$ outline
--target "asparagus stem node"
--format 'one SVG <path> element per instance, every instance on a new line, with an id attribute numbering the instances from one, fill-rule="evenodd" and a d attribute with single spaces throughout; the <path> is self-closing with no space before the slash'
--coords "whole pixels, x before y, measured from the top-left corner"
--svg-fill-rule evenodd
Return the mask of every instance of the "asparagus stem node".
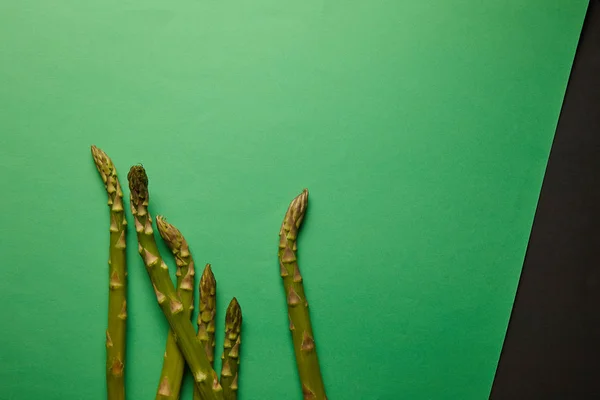
<path id="1" fill-rule="evenodd" d="M 304 189 L 301 193 L 292 200 L 285 215 L 279 234 L 280 238 L 278 255 L 281 275 L 288 308 L 289 328 L 291 333 L 301 388 L 305 400 L 327 400 L 320 368 L 307 301 L 302 278 L 297 260 L 297 237 L 308 206 L 308 190 Z"/>
<path id="2" fill-rule="evenodd" d="M 131 210 L 134 217 L 140 253 L 146 267 L 147 272 L 156 294 L 158 303 L 173 332 L 178 346 L 193 376 L 197 389 L 204 400 L 223 400 L 223 391 L 216 374 L 209 361 L 202 345 L 196 336 L 196 332 L 189 317 L 183 312 L 184 308 L 181 298 L 177 292 L 168 272 L 168 267 L 164 262 L 154 239 L 151 216 L 148 211 L 149 198 L 148 185 L 148 179 L 145 169 L 140 165 L 132 166 L 128 174 Z"/>
<path id="3" fill-rule="evenodd" d="M 116 169 L 112 161 L 105 152 L 95 146 L 91 146 L 91 151 L 96 167 L 102 178 L 108 197 L 108 205 L 110 209 L 108 279 L 108 317 L 106 335 L 106 374 L 107 400 L 125 400 L 125 388 L 124 377 L 125 373 L 127 302 L 127 275 L 126 246 L 127 222 L 123 207 L 123 193 L 118 178 Z"/>
<path id="4" fill-rule="evenodd" d="M 166 221 L 164 217 L 160 215 L 156 217 L 156 224 L 160 235 L 171 251 L 174 257 L 177 266 L 176 279 L 177 290 L 182 302 L 184 315 L 189 319 L 193 310 L 194 294 L 194 262 L 186 239 L 176 227 Z M 185 360 L 178 346 L 173 330 L 169 328 L 166 344 L 162 369 L 156 396 L 156 400 L 178 400 L 180 395 L 185 365 Z"/>

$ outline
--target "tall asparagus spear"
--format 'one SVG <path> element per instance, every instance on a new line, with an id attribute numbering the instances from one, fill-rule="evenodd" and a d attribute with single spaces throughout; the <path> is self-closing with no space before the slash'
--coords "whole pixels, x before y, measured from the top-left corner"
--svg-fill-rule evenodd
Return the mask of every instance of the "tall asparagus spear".
<path id="1" fill-rule="evenodd" d="M 194 262 L 187 241 L 178 229 L 161 216 L 156 216 L 156 224 L 160 235 L 173 254 L 176 262 L 177 270 L 176 274 L 177 278 L 177 289 L 183 305 L 183 314 L 189 319 L 193 310 L 194 288 Z M 173 330 L 169 330 L 164 357 L 162 369 L 156 396 L 156 400 L 179 400 L 180 394 L 185 364 L 185 360 L 179 349 L 174 335 Z"/>
<path id="2" fill-rule="evenodd" d="M 227 309 L 226 315 L 225 328 L 224 349 L 222 357 L 221 383 L 225 400 L 237 400 L 238 384 L 238 376 L 240 360 L 239 356 L 240 352 L 242 316 L 242 312 L 239 304 L 235 296 L 231 301 Z"/>
<path id="3" fill-rule="evenodd" d="M 97 169 L 102 177 L 108 196 L 108 203 L 110 210 L 109 268 L 108 321 L 106 333 L 106 373 L 107 395 L 108 400 L 125 400 L 124 370 L 126 350 L 126 328 L 127 310 L 126 306 L 127 290 L 126 237 L 126 229 L 127 223 L 123 206 L 123 193 L 118 178 L 116 169 L 112 161 L 105 152 L 95 146 L 91 146 L 92 155 Z"/>
<path id="4" fill-rule="evenodd" d="M 297 236 L 308 206 L 308 190 L 304 189 L 301 193 L 292 200 L 286 213 L 280 231 L 280 238 L 278 255 L 280 264 L 280 272 L 285 290 L 289 319 L 289 327 L 291 331 L 297 367 L 304 399 L 326 400 L 326 395 L 317 354 L 309 312 L 308 305 L 297 260 Z"/>
<path id="5" fill-rule="evenodd" d="M 178 345 L 193 375 L 196 387 L 204 400 L 223 400 L 223 392 L 216 373 L 209 362 L 202 345 L 196 336 L 196 332 L 189 317 L 185 315 L 183 303 L 172 282 L 166 265 L 158 249 L 153 235 L 152 220 L 147 208 L 149 203 L 148 178 L 143 166 L 132 166 L 128 174 L 131 210 L 134 218 L 138 241 L 138 250 L 145 265 L 160 307 L 176 337 Z"/>
<path id="6" fill-rule="evenodd" d="M 199 289 L 200 296 L 199 303 L 199 312 L 197 320 L 198 330 L 197 336 L 203 345 L 209 361 L 214 368 L 215 329 L 216 303 L 216 281 L 210 264 L 206 264 L 204 271 L 200 280 Z M 200 394 L 195 387 L 193 400 L 201 400 Z"/>

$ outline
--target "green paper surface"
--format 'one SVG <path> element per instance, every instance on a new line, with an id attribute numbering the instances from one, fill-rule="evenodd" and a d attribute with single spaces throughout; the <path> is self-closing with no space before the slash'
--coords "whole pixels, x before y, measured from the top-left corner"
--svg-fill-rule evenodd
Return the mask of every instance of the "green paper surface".
<path id="1" fill-rule="evenodd" d="M 186 235 L 198 267 L 211 262 L 218 284 L 217 355 L 221 354 L 225 308 L 236 295 L 244 312 L 240 400 L 301 400 L 277 259 L 278 229 L 290 200 L 306 186 L 310 191 L 309 211 L 299 238 L 299 256 L 329 399 L 481 400 L 488 396 L 508 322 L 545 167 L 586 8 L 586 1 L 347 1 L 201 0 L 55 1 L 23 0 L 0 3 L 0 157 L 3 219 L 0 232 L 3 339 L 0 348 L 0 399 L 104 399 L 104 346 L 107 302 L 108 214 L 105 192 L 88 150 L 93 143 L 109 153 L 116 165 L 124 187 L 129 166 L 142 162 L 150 176 L 151 214 L 163 214 Z M 129 264 L 129 322 L 126 379 L 129 399 L 151 399 L 156 393 L 167 329 L 139 255 L 130 219 Z M 191 399 L 191 380 L 187 377 L 182 399 Z"/>

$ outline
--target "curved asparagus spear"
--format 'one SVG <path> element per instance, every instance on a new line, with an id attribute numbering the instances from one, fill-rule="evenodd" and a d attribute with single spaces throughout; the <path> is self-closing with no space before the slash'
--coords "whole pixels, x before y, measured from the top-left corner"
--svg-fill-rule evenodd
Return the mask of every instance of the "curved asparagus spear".
<path id="1" fill-rule="evenodd" d="M 212 368 L 205 353 L 204 348 L 196 337 L 196 332 L 189 318 L 184 314 L 184 307 L 180 297 L 177 293 L 169 275 L 168 268 L 160 254 L 153 235 L 152 220 L 147 208 L 149 203 L 148 178 L 143 166 L 132 166 L 128 174 L 131 210 L 134 218 L 138 241 L 138 250 L 146 267 L 150 279 L 153 285 L 159 305 L 163 313 L 175 335 L 179 347 L 192 373 L 197 388 L 204 400 L 223 400 L 223 392 L 216 373 Z"/>
<path id="2" fill-rule="evenodd" d="M 176 262 L 177 270 L 176 274 L 177 278 L 177 289 L 183 305 L 183 314 L 189 319 L 193 310 L 194 288 L 194 262 L 190 252 L 187 241 L 178 229 L 161 216 L 156 216 L 156 224 L 160 235 L 173 254 Z M 156 400 L 179 400 L 180 394 L 185 364 L 185 360 L 178 347 L 173 331 L 169 329 L 164 357 L 162 369 L 156 396 Z"/>
<path id="3" fill-rule="evenodd" d="M 298 232 L 305 215 L 308 203 L 308 190 L 304 189 L 301 193 L 293 199 L 285 215 L 280 231 L 280 238 L 278 255 L 280 264 L 280 272 L 285 290 L 289 319 L 289 327 L 291 331 L 297 367 L 304 399 L 326 400 L 326 395 L 317 354 L 304 287 L 297 260 L 297 238 Z"/>
<path id="4" fill-rule="evenodd" d="M 240 358 L 239 359 L 241 338 L 242 312 L 239 304 L 236 298 L 234 297 L 227 308 L 225 326 L 224 349 L 222 357 L 221 383 L 225 400 L 237 400 L 238 384 L 238 377 Z"/>
<path id="5" fill-rule="evenodd" d="M 203 345 L 208 359 L 212 366 L 214 366 L 215 330 L 216 300 L 216 281 L 210 264 L 206 264 L 204 271 L 200 280 L 199 289 L 200 296 L 199 303 L 199 312 L 197 320 L 198 330 L 197 336 Z M 193 398 L 196 400 L 201 400 L 200 394 L 195 388 Z"/>
<path id="6" fill-rule="evenodd" d="M 92 155 L 97 169 L 102 177 L 108 196 L 108 204 L 110 208 L 110 221 L 109 270 L 108 320 L 106 334 L 106 371 L 107 399 L 112 400 L 125 400 L 124 370 L 126 347 L 126 323 L 127 313 L 126 309 L 127 287 L 126 242 L 126 227 L 127 223 L 123 207 L 123 193 L 118 178 L 116 169 L 112 161 L 105 152 L 95 146 L 91 146 Z"/>

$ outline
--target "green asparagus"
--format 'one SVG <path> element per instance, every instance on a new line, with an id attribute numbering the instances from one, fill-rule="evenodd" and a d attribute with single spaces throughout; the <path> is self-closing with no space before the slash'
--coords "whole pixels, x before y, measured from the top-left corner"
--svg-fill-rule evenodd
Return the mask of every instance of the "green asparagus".
<path id="1" fill-rule="evenodd" d="M 172 282 L 169 274 L 168 267 L 161 256 L 154 238 L 152 224 L 152 218 L 148 211 L 149 198 L 148 185 L 148 179 L 145 169 L 140 165 L 132 166 L 128 174 L 131 211 L 133 215 L 138 239 L 138 250 L 145 265 L 156 295 L 158 303 L 174 334 L 179 348 L 185 359 L 193 375 L 196 387 L 204 400 L 223 400 L 223 391 L 215 371 L 211 366 L 201 342 L 197 339 L 195 330 L 189 318 L 184 312 L 184 305 Z"/>
<path id="2" fill-rule="evenodd" d="M 108 197 L 108 204 L 110 208 L 110 225 L 108 283 L 109 281 L 108 302 L 108 320 L 106 334 L 106 373 L 107 395 L 108 400 L 125 400 L 125 386 L 124 382 L 126 343 L 127 295 L 126 230 L 127 223 L 123 205 L 123 193 L 118 178 L 116 169 L 112 161 L 105 152 L 95 146 L 91 146 L 91 151 L 96 167 L 102 178 Z"/>
<path id="3" fill-rule="evenodd" d="M 301 194 L 295 197 L 290 204 L 286 213 L 279 233 L 280 237 L 278 255 L 280 267 L 280 273 L 285 291 L 288 309 L 289 327 L 291 332 L 301 387 L 305 399 L 326 400 L 325 388 L 320 369 L 306 297 L 297 259 L 297 236 L 308 206 L 308 190 L 304 189 Z"/>
<path id="4" fill-rule="evenodd" d="M 225 325 L 224 350 L 222 356 L 221 383 L 225 400 L 237 400 L 238 386 L 238 378 L 240 359 L 241 328 L 242 322 L 242 312 L 239 304 L 236 298 L 234 297 L 227 308 Z"/>
<path id="5" fill-rule="evenodd" d="M 216 304 L 216 281 L 210 264 L 206 264 L 204 271 L 200 280 L 199 289 L 200 296 L 199 303 L 199 312 L 197 320 L 198 330 L 197 336 L 203 345 L 208 359 L 214 369 L 215 328 Z M 201 400 L 200 394 L 195 388 L 193 398 L 196 400 Z"/>
<path id="6" fill-rule="evenodd" d="M 177 268 L 176 272 L 178 293 L 181 299 L 184 308 L 183 313 L 189 319 L 193 310 L 194 296 L 194 262 L 190 252 L 187 241 L 178 229 L 161 216 L 156 216 L 156 224 L 160 235 L 171 251 L 175 259 Z M 169 329 L 164 357 L 162 370 L 156 397 L 156 400 L 179 400 L 180 394 L 185 364 L 185 360 L 178 347 L 173 331 Z"/>
<path id="7" fill-rule="evenodd" d="M 198 330 L 198 338 L 204 345 L 207 357 L 211 364 L 214 365 L 215 331 L 216 301 L 216 281 L 210 264 L 206 264 L 205 268 L 200 281 L 199 289 L 200 297 L 199 303 L 200 308 L 197 320 Z"/>

